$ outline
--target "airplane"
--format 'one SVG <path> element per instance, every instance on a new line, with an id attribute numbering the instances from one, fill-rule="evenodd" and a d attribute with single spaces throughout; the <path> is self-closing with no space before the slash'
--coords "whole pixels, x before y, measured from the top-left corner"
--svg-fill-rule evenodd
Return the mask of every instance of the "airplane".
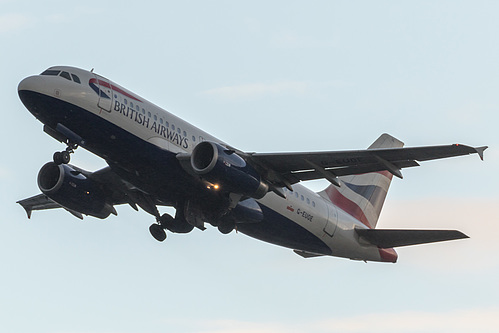
<path id="1" fill-rule="evenodd" d="M 207 133 L 106 78 L 90 71 L 68 66 L 53 66 L 39 74 L 25 78 L 18 84 L 18 94 L 23 104 L 43 125 L 44 132 L 65 145 L 66 149 L 54 153 L 53 158 L 40 169 L 37 180 L 41 194 L 17 202 L 26 210 L 29 219 L 34 210 L 62 208 L 81 220 L 84 215 L 105 219 L 111 214 L 117 215 L 116 205 L 128 204 L 135 210 L 142 209 L 157 219 L 148 229 L 158 242 L 167 238 L 166 230 L 172 233 L 190 233 L 195 227 L 203 231 L 209 223 L 225 235 L 235 230 L 254 238 L 291 249 L 301 257 L 336 256 L 355 260 L 396 263 L 398 257 L 395 247 L 467 238 L 465 234 L 455 230 L 423 230 L 375 229 L 393 176 L 402 178 L 401 168 L 420 166 L 418 162 L 477 153 L 482 160 L 485 147 L 474 147 L 458 144 L 403 148 L 404 142 L 384 133 L 365 150 L 283 153 L 258 153 L 241 151 Z M 79 146 L 106 160 L 106 168 L 91 172 L 69 164 L 71 156 Z M 303 186 L 300 182 L 323 178 L 331 183 L 324 190 L 316 193 Z M 175 216 L 159 213 L 158 206 L 175 208 Z"/>

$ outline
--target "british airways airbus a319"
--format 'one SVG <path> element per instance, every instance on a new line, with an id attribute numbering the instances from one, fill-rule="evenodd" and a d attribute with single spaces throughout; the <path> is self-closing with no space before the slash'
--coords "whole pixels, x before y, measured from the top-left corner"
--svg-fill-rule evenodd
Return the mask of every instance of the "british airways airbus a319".
<path id="1" fill-rule="evenodd" d="M 166 230 L 173 233 L 187 233 L 196 228 L 204 230 L 207 222 L 225 234 L 235 229 L 257 239 L 289 248 L 304 257 L 334 256 L 367 261 L 396 262 L 397 256 L 394 247 L 466 238 L 463 233 L 453 230 L 411 230 L 375 229 L 393 175 L 402 179 L 401 168 L 419 166 L 417 162 L 477 153 L 483 159 L 484 146 L 476 148 L 459 144 L 406 148 L 402 142 L 387 134 L 382 134 L 367 150 L 288 153 L 249 153 L 238 150 L 115 83 L 92 72 L 72 67 L 56 66 L 21 81 L 18 87 L 19 97 L 27 109 L 44 124 L 43 131 L 67 146 L 65 150 L 55 153 L 52 161 L 42 166 L 38 176 L 39 195 L 19 201 L 30 217 L 33 210 L 63 208 L 81 220 L 85 214 L 105 220 L 110 214 L 117 215 L 115 205 L 128 204 L 137 211 L 138 206 L 156 218 L 148 230 L 158 242 L 166 239 Z M 71 155 L 79 146 L 105 159 L 108 166 L 95 172 L 90 172 L 69 164 Z M 317 194 L 299 183 L 314 179 L 326 179 L 332 184 Z M 175 207 L 175 217 L 159 213 L 157 206 Z"/>

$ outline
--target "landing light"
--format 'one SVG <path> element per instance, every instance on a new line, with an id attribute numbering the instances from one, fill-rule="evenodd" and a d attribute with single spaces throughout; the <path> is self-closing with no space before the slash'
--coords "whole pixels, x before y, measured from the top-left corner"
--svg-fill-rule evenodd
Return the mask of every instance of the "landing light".
<path id="1" fill-rule="evenodd" d="M 207 187 L 206 185 L 207 189 L 212 190 L 219 190 L 220 186 L 218 184 L 214 184 L 208 183 Z"/>

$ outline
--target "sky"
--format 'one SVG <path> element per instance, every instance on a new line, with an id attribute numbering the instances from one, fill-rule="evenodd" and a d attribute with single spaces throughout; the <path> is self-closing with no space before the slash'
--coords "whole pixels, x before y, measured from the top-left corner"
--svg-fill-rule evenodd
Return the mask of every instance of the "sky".
<path id="1" fill-rule="evenodd" d="M 177 332 L 181 333 L 354 332 L 497 332 L 499 324 L 498 196 L 499 138 L 496 127 L 499 122 L 499 3 L 495 1 L 180 1 L 44 1 L 0 0 L 0 94 L 2 103 L 0 177 L 0 329 L 6 332 L 94 333 Z M 24 107 L 16 94 L 19 81 L 54 65 L 71 65 L 97 72 L 243 151 L 269 152 L 365 149 L 382 133 L 389 133 L 411 146 L 461 143 L 476 146 L 489 145 L 483 163 L 476 155 L 422 163 L 421 167 L 403 170 L 404 180 L 394 179 L 379 222 L 379 228 L 461 229 L 470 239 L 398 249 L 398 264 L 366 263 L 331 257 L 304 259 L 283 248 L 257 241 L 241 234 L 221 235 L 214 227 L 184 235 L 170 235 L 163 244 L 150 237 L 148 227 L 155 219 L 143 211 L 136 212 L 127 206 L 118 207 L 118 216 L 103 220 L 87 217 L 82 221 L 61 210 L 34 212 L 30 221 L 16 201 L 40 193 L 35 182 L 38 171 L 62 145 L 42 132 L 42 125 Z M 102 160 L 79 148 L 71 163 L 92 172 L 106 165 Z M 317 191 L 328 185 L 323 180 L 304 184 Z"/>

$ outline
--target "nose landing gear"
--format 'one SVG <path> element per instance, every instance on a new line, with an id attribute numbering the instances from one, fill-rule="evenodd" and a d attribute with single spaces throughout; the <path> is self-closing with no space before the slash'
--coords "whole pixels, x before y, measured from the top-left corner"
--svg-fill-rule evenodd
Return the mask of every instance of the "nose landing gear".
<path id="1" fill-rule="evenodd" d="M 68 164 L 70 161 L 70 154 L 74 153 L 74 150 L 76 150 L 78 146 L 77 144 L 73 143 L 68 143 L 68 146 L 65 151 L 55 152 L 53 156 L 53 160 L 55 164 L 59 165 L 64 164 Z"/>

